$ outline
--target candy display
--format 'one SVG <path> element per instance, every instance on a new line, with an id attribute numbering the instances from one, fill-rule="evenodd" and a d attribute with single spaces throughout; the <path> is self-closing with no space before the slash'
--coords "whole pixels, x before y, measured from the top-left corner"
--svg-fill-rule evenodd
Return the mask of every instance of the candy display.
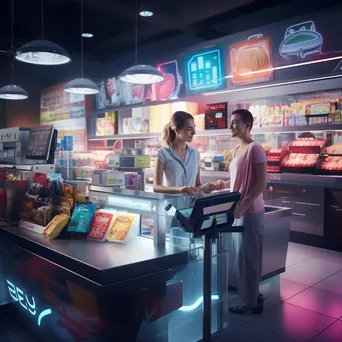
<path id="1" fill-rule="evenodd" d="M 276 173 L 281 171 L 281 163 L 285 156 L 289 154 L 289 150 L 282 148 L 268 148 L 267 150 L 266 148 L 267 162 L 267 171 L 271 173 Z"/>
<path id="2" fill-rule="evenodd" d="M 313 168 L 318 159 L 319 156 L 316 154 L 293 153 L 291 153 L 283 160 L 282 165 L 283 167 L 292 168 Z"/>
<path id="3" fill-rule="evenodd" d="M 294 153 L 319 154 L 321 153 L 322 148 L 324 148 L 325 142 L 326 144 L 325 140 L 312 138 L 308 138 L 299 138 L 293 141 L 289 146 L 290 152 Z"/>
<path id="4" fill-rule="evenodd" d="M 320 166 L 321 171 L 322 170 L 333 171 L 342 171 L 342 157 L 340 156 L 330 156 L 325 159 L 322 162 Z"/>

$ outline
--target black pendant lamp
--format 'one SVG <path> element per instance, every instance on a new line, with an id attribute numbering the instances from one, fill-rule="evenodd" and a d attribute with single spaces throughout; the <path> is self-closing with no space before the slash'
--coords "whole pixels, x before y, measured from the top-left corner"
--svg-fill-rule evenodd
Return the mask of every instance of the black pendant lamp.
<path id="1" fill-rule="evenodd" d="M 21 87 L 17 85 L 13 84 L 14 74 L 14 62 L 12 59 L 11 71 L 11 78 L 12 84 L 8 85 L 5 86 L 0 88 L 0 99 L 13 100 L 24 100 L 28 98 L 28 94 L 26 90 Z M 12 14 L 11 23 L 11 46 L 10 53 L 11 57 L 13 60 L 14 46 L 14 0 L 12 0 L 11 9 Z"/>
<path id="2" fill-rule="evenodd" d="M 154 84 L 162 82 L 164 78 L 161 72 L 156 68 L 150 65 L 138 64 L 137 51 L 138 53 L 138 25 L 139 11 L 138 0 L 136 0 L 136 16 L 135 39 L 135 65 L 127 69 L 122 73 L 120 77 L 121 81 L 128 83 L 135 84 L 143 84 L 147 85 Z"/>
<path id="3" fill-rule="evenodd" d="M 78 78 L 71 81 L 66 84 L 64 88 L 64 91 L 69 93 L 85 95 L 93 95 L 99 93 L 99 88 L 97 84 L 90 80 L 83 77 L 84 71 L 83 50 L 84 50 L 83 43 L 83 35 L 84 7 L 84 0 L 81 0 L 81 30 L 80 34 L 81 38 L 81 78 Z"/>
<path id="4" fill-rule="evenodd" d="M 31 64 L 51 66 L 56 65 L 61 65 L 66 64 L 71 62 L 71 58 L 68 52 L 62 47 L 57 44 L 50 41 L 44 39 L 44 0 L 41 0 L 41 6 L 42 28 L 42 40 L 37 40 L 31 41 L 23 45 L 15 54 L 15 58 L 19 61 Z"/>

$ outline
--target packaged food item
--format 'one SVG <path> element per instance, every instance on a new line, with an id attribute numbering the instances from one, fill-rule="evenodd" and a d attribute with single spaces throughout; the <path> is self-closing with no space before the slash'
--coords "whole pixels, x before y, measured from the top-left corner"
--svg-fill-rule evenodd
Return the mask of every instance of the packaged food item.
<path id="1" fill-rule="evenodd" d="M 53 218 L 53 219 L 48 225 L 44 231 L 44 234 L 50 239 L 54 239 L 58 237 L 64 228 L 68 223 L 69 221 L 69 217 L 66 215 L 58 215 Z"/>
<path id="2" fill-rule="evenodd" d="M 93 217 L 95 213 L 96 205 L 91 203 L 85 203 L 83 204 L 77 204 L 75 207 L 74 211 L 67 229 L 69 231 L 67 232 L 82 233 L 88 233 Z"/>
<path id="3" fill-rule="evenodd" d="M 106 241 L 108 232 L 112 227 L 115 221 L 115 211 L 104 210 L 100 210 L 95 213 L 88 235 L 88 238 L 92 240 L 101 241 Z"/>
<path id="4" fill-rule="evenodd" d="M 39 184 L 44 187 L 47 187 L 47 174 L 43 173 L 38 173 L 38 172 L 33 174 L 33 182 Z"/>
<path id="5" fill-rule="evenodd" d="M 107 239 L 109 241 L 119 243 L 125 243 L 135 236 L 136 236 L 138 228 L 139 222 L 137 215 L 126 213 L 117 213 L 114 223 L 108 234 Z"/>

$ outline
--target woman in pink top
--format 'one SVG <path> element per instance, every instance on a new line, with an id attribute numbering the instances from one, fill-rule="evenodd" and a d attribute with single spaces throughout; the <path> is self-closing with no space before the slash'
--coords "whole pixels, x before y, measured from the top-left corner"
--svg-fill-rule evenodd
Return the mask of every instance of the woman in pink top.
<path id="1" fill-rule="evenodd" d="M 217 181 L 217 185 L 219 189 L 229 188 L 232 191 L 237 191 L 241 193 L 241 199 L 235 211 L 235 219 L 243 218 L 244 231 L 239 255 L 237 257 L 238 262 L 237 279 L 238 291 L 245 304 L 237 307 L 231 308 L 230 312 L 241 314 L 258 314 L 263 312 L 263 298 L 259 291 L 259 282 L 261 277 L 262 261 L 264 216 L 264 208 L 263 193 L 267 184 L 267 161 L 264 149 L 258 144 L 251 139 L 251 130 L 253 126 L 253 116 L 248 110 L 242 109 L 232 112 L 230 127 L 232 136 L 239 139 L 239 145 L 234 148 L 233 153 L 233 158 L 230 165 L 230 180 L 227 182 L 221 181 Z"/>

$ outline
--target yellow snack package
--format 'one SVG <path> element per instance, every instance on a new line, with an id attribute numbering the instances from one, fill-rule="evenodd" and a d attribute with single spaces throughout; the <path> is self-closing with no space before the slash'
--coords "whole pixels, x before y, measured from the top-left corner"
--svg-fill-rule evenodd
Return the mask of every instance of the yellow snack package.
<path id="1" fill-rule="evenodd" d="M 57 238 L 69 221 L 69 216 L 64 214 L 62 214 L 54 217 L 50 223 L 48 225 L 44 231 L 44 233 L 50 240 Z"/>

